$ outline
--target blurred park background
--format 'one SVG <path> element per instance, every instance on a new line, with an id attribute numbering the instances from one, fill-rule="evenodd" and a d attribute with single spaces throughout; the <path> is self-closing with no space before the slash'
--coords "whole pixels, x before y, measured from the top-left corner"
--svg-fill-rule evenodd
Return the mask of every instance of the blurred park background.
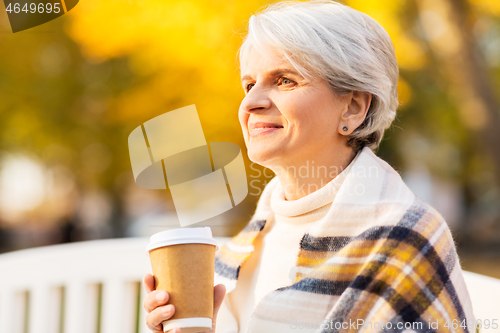
<path id="1" fill-rule="evenodd" d="M 196 104 L 207 141 L 236 142 L 245 151 L 237 115 L 239 104 L 244 95 L 240 82 L 236 54 L 250 16 L 272 2 L 260 0 L 247 1 L 197 0 L 83 0 L 67 15 L 35 28 L 12 34 L 2 2 L 0 9 L 0 252 L 59 243 L 108 238 L 144 236 L 178 225 L 169 191 L 142 190 L 134 183 L 126 140 L 131 131 L 145 121 L 176 108 Z M 384 26 L 394 42 L 400 69 L 399 91 L 401 104 L 396 121 L 386 133 L 378 154 L 396 168 L 413 191 L 440 211 L 452 230 L 465 269 L 500 278 L 500 46 L 500 0 L 346 0 L 345 4 L 369 14 Z M 209 222 L 217 236 L 232 236 L 248 222 L 261 190 L 272 177 L 272 173 L 246 160 L 251 194 L 238 207 Z"/>

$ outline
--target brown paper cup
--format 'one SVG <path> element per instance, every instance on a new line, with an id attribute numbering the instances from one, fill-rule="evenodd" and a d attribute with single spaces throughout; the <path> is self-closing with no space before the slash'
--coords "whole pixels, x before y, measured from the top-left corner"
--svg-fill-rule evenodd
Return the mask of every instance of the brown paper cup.
<path id="1" fill-rule="evenodd" d="M 163 323 L 164 332 L 180 326 L 182 333 L 193 333 L 205 331 L 212 328 L 214 275 L 214 260 L 216 245 L 209 227 L 205 228 L 188 228 L 169 230 L 153 235 L 148 247 L 156 289 L 168 291 L 170 297 L 169 302 L 175 306 L 174 316 L 169 320 Z"/>

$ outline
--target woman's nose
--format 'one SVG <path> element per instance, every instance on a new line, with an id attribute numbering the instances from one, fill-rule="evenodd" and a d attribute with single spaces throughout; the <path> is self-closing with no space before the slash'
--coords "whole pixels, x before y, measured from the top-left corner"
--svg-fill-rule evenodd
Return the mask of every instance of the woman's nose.
<path id="1" fill-rule="evenodd" d="M 267 90 L 255 84 L 249 91 L 242 101 L 241 106 L 242 110 L 248 113 L 252 113 L 266 110 L 270 108 L 272 104 L 269 94 Z"/>

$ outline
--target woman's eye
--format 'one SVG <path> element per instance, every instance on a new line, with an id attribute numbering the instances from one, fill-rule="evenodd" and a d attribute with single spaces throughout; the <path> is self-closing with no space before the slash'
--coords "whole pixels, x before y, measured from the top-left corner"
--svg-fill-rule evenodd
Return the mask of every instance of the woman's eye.
<path id="1" fill-rule="evenodd" d="M 248 92 L 253 86 L 255 84 L 252 83 L 250 83 L 245 86 L 245 90 Z"/>
<path id="2" fill-rule="evenodd" d="M 278 84 L 287 85 L 294 83 L 293 81 L 287 78 L 283 77 L 281 77 L 278 82 Z"/>

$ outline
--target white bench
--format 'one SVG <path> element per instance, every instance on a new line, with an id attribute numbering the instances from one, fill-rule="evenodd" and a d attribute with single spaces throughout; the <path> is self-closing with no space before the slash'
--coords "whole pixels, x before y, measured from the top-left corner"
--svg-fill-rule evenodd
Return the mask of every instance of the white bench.
<path id="1" fill-rule="evenodd" d="M 145 325 L 145 313 L 142 307 L 144 292 L 141 283 L 144 274 L 151 271 L 148 257 L 145 250 L 148 238 L 120 239 L 92 241 L 43 247 L 18 251 L 0 255 L 0 333 L 145 333 L 149 331 Z M 466 282 L 472 299 L 476 317 L 483 319 L 500 319 L 500 280 L 465 271 Z M 498 330 L 484 329 L 480 332 L 498 332 Z M 217 240 L 221 245 L 227 238 Z"/>
<path id="2" fill-rule="evenodd" d="M 141 282 L 144 274 L 151 271 L 148 257 L 146 253 L 147 238 L 119 239 L 92 241 L 43 247 L 18 251 L 0 255 L 0 333 L 143 333 L 150 332 L 144 324 L 144 314 L 140 300 L 144 297 Z"/>

